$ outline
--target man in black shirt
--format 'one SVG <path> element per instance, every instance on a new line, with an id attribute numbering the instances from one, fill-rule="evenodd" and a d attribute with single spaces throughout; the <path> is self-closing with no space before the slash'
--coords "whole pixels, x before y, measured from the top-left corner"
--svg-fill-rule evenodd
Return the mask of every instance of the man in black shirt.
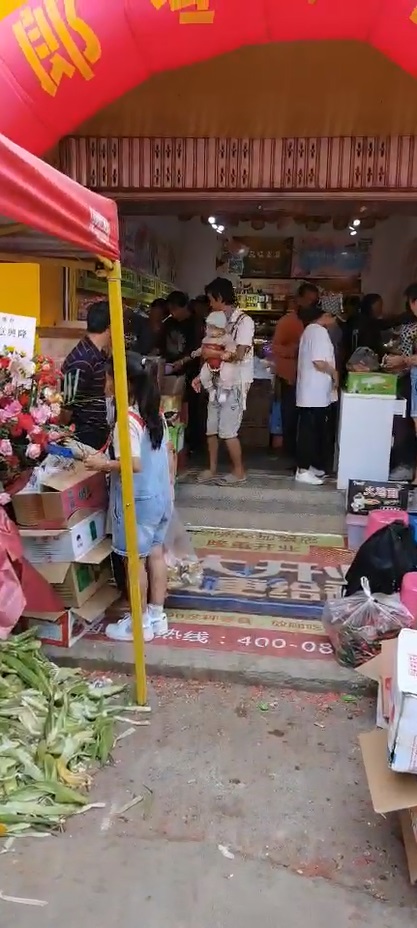
<path id="1" fill-rule="evenodd" d="M 167 297 L 167 305 L 170 316 L 162 325 L 160 344 L 161 356 L 172 366 L 173 373 L 185 376 L 185 395 L 188 405 L 188 424 L 186 432 L 186 439 L 189 451 L 197 451 L 201 445 L 201 429 L 200 425 L 201 411 L 198 396 L 192 388 L 192 382 L 199 372 L 200 363 L 198 359 L 192 359 L 191 354 L 200 347 L 200 343 L 195 318 L 189 307 L 188 297 L 182 291 L 174 291 Z"/>
<path id="2" fill-rule="evenodd" d="M 70 411 L 75 429 L 75 438 L 81 443 L 99 450 L 106 444 L 109 434 L 105 396 L 106 364 L 111 339 L 110 332 L 110 314 L 108 301 L 100 301 L 90 305 L 87 314 L 87 335 L 72 349 L 62 365 L 64 402 L 66 408 Z"/>

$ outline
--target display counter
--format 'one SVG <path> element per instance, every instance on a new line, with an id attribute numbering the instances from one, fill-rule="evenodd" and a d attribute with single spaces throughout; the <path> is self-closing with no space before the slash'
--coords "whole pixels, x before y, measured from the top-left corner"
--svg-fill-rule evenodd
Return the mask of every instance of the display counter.
<path id="1" fill-rule="evenodd" d="M 346 490 L 350 479 L 388 481 L 389 472 L 394 416 L 398 415 L 402 417 L 406 416 L 406 401 L 389 395 L 370 395 L 341 392 L 339 428 L 339 451 L 337 473 L 337 489 Z"/>

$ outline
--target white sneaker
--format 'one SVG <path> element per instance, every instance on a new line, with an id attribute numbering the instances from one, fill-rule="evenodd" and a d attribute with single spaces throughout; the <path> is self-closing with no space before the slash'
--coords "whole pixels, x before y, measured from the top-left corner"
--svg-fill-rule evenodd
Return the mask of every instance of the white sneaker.
<path id="1" fill-rule="evenodd" d="M 131 616 L 128 612 L 116 623 L 109 624 L 106 628 L 106 637 L 112 640 L 118 641 L 129 642 L 133 642 L 133 637 L 132 620 Z M 145 643 L 148 643 L 153 640 L 154 635 L 153 626 L 143 624 L 143 634 Z"/>
<path id="2" fill-rule="evenodd" d="M 314 467 L 311 467 L 310 470 L 315 476 L 321 478 L 326 476 L 326 472 L 324 470 L 320 470 Z"/>
<path id="3" fill-rule="evenodd" d="M 302 470 L 298 469 L 295 476 L 295 481 L 297 482 L 314 486 L 318 486 L 323 485 L 324 481 L 323 478 L 316 476 L 311 470 Z"/>
<path id="4" fill-rule="evenodd" d="M 160 614 L 160 615 L 154 619 L 148 610 L 145 614 L 144 619 L 147 626 L 149 624 L 153 631 L 154 636 L 162 636 L 168 634 L 168 619 L 165 613 Z"/>

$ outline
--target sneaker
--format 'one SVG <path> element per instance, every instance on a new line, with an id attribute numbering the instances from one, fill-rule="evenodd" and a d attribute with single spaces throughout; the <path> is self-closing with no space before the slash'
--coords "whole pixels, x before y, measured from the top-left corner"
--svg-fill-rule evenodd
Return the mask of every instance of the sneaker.
<path id="1" fill-rule="evenodd" d="M 131 615 L 128 613 L 116 623 L 109 624 L 106 628 L 106 637 L 114 641 L 131 642 L 133 641 L 133 637 L 132 620 Z M 148 624 L 143 626 L 144 643 L 148 643 L 153 640 L 154 634 L 152 626 Z"/>
<path id="2" fill-rule="evenodd" d="M 168 634 L 168 620 L 167 615 L 163 612 L 154 618 L 148 610 L 144 617 L 147 625 L 149 623 L 153 631 L 154 636 L 162 636 Z"/>
<path id="3" fill-rule="evenodd" d="M 323 470 L 318 469 L 314 467 L 310 467 L 310 472 L 314 474 L 316 477 L 323 478 L 326 476 L 326 472 Z"/>
<path id="4" fill-rule="evenodd" d="M 295 475 L 295 481 L 300 483 L 307 484 L 313 486 L 318 486 L 323 485 L 324 481 L 323 478 L 316 476 L 311 470 L 300 470 L 298 469 Z"/>

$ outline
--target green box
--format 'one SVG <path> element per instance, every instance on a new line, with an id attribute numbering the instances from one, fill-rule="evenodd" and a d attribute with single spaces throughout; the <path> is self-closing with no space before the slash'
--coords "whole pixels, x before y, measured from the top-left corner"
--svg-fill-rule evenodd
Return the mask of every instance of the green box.
<path id="1" fill-rule="evenodd" d="M 381 371 L 375 372 L 348 372 L 346 389 L 348 394 L 375 395 L 388 395 L 395 396 L 397 388 L 397 376 Z"/>

